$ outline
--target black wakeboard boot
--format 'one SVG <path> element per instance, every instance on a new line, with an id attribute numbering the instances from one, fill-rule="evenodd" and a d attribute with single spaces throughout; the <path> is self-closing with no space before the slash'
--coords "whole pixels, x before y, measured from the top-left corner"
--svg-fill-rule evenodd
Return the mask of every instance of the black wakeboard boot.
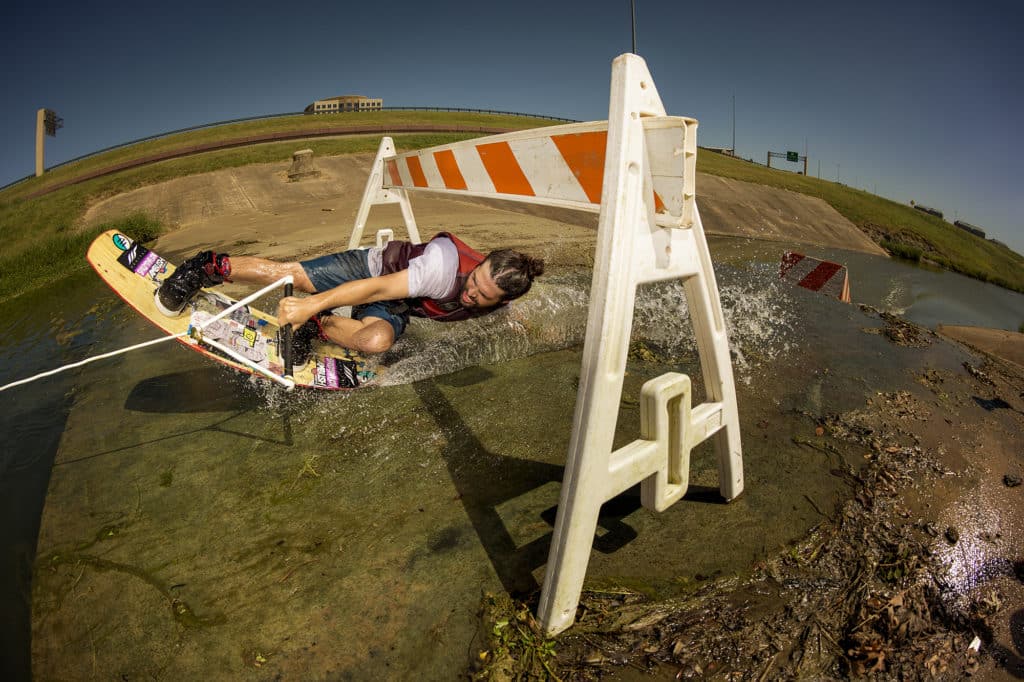
<path id="1" fill-rule="evenodd" d="M 322 318 L 331 313 L 327 312 L 320 312 L 292 332 L 292 363 L 294 368 L 300 368 L 307 363 L 312 353 L 314 341 L 329 342 L 323 330 L 322 323 Z"/>
<path id="2" fill-rule="evenodd" d="M 230 258 L 225 254 L 217 254 L 211 251 L 202 251 L 184 262 L 166 279 L 156 291 L 154 299 L 157 309 L 163 314 L 169 317 L 175 317 L 181 313 L 191 299 L 198 293 L 201 288 L 213 286 L 230 280 L 231 269 Z"/>

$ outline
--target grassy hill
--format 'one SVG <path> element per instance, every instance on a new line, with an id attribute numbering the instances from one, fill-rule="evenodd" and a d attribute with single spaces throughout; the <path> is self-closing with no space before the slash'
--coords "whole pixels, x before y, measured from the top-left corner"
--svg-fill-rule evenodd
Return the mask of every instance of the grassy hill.
<path id="1" fill-rule="evenodd" d="M 948 269 L 1019 292 L 1024 292 L 1024 257 L 1008 248 L 968 233 L 941 219 L 873 194 L 837 183 L 775 169 L 715 153 L 705 152 L 698 154 L 697 171 L 792 191 L 821 198 L 888 250 L 899 256 L 916 260 L 926 259 Z"/>
<path id="2" fill-rule="evenodd" d="M 231 124 L 176 134 L 105 152 L 58 168 L 0 191 L 0 233 L 5 241 L 0 257 L 0 302 L 87 265 L 83 255 L 97 234 L 114 227 L 144 242 L 156 237 L 163 227 L 144 215 L 135 215 L 118 222 L 84 229 L 81 223 L 87 209 L 95 201 L 140 187 L 178 177 L 251 164 L 289 161 L 296 148 L 295 139 L 236 147 L 179 157 L 126 169 L 55 189 L 68 181 L 109 168 L 222 140 L 235 140 L 291 131 L 314 133 L 328 126 L 377 130 L 386 125 L 400 129 L 412 126 L 457 128 L 467 132 L 391 133 L 397 147 L 403 150 L 421 148 L 481 136 L 481 129 L 524 129 L 559 123 L 551 120 L 530 117 L 462 112 L 401 111 L 339 114 L 328 117 L 303 115 Z M 316 140 L 317 156 L 324 156 L 377 151 L 381 133 L 361 135 L 357 133 L 341 137 L 326 137 Z"/>
<path id="3" fill-rule="evenodd" d="M 288 161 L 296 147 L 295 140 L 251 144 L 179 157 L 128 168 L 73 184 L 65 184 L 118 166 L 227 141 L 243 144 L 244 140 L 298 132 L 319 136 L 327 126 L 343 126 L 357 131 L 342 137 L 323 137 L 317 140 L 317 156 L 376 151 L 383 126 L 405 131 L 412 127 L 457 129 L 462 132 L 391 133 L 397 146 L 405 151 L 480 136 L 483 130 L 522 129 L 559 123 L 548 119 L 462 112 L 389 111 L 318 116 L 295 116 L 237 123 L 176 134 L 105 152 L 52 170 L 0 192 L 0 232 L 6 242 L 0 259 L 0 301 L 85 266 L 83 254 L 96 233 L 115 227 L 144 242 L 158 235 L 162 227 L 143 214 L 87 230 L 80 223 L 91 202 L 142 186 L 176 177 L 257 163 Z M 962 231 L 950 224 L 906 206 L 839 184 L 773 169 L 705 151 L 698 155 L 698 171 L 780 188 L 820 197 L 890 250 L 910 258 L 925 258 L 955 271 L 1024 293 L 1024 258 L 1010 250 Z M 362 127 L 368 134 L 357 134 Z"/>

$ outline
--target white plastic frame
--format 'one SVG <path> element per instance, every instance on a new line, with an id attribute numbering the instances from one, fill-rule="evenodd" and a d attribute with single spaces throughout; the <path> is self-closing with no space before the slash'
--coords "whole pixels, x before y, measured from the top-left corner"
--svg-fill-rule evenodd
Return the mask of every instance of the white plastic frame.
<path id="1" fill-rule="evenodd" d="M 550 635 L 571 626 L 581 593 L 602 503 L 640 482 L 642 505 L 661 512 L 685 495 L 688 485 L 689 454 L 693 446 L 710 437 L 716 450 L 721 496 L 730 501 L 743 491 L 742 452 L 735 390 L 727 337 L 716 281 L 695 198 L 696 120 L 667 115 L 643 58 L 627 53 L 613 61 L 608 121 L 534 129 L 396 155 L 390 138 L 384 138 L 373 167 L 350 241 L 350 248 L 358 246 L 370 207 L 377 203 L 399 203 L 411 238 L 419 240 L 406 190 L 466 194 L 597 211 L 600 215 L 585 343 L 570 446 L 538 614 L 542 627 Z M 497 141 L 515 143 L 528 150 L 516 159 L 521 166 L 557 162 L 544 156 L 543 144 L 533 142 L 557 134 L 608 130 L 600 204 L 566 198 L 574 192 L 563 187 L 534 196 L 399 186 L 384 172 L 387 161 Z M 642 437 L 612 452 L 637 290 L 641 283 L 682 279 L 690 318 L 694 328 L 708 402 L 691 408 L 690 378 L 671 372 L 644 384 L 641 397 Z M 664 206 L 655 212 L 655 192 Z"/>

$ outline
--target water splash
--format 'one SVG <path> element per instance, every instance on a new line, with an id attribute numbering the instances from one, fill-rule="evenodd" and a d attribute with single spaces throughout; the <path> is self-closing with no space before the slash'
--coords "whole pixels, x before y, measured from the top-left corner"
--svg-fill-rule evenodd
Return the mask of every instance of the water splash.
<path id="1" fill-rule="evenodd" d="M 455 324 L 440 324 L 413 318 L 408 332 L 379 361 L 388 368 L 381 378 L 381 385 L 404 384 L 457 371 L 471 366 L 491 364 L 571 347 L 581 343 L 585 333 L 589 282 L 584 283 L 581 275 L 556 278 L 536 284 L 529 296 L 494 314 Z"/>
<path id="2" fill-rule="evenodd" d="M 739 379 L 749 385 L 756 372 L 756 367 L 785 356 L 793 350 L 795 331 L 798 327 L 798 307 L 794 302 L 790 286 L 779 279 L 775 265 L 763 263 L 752 263 L 747 270 L 748 275 L 731 277 L 729 282 L 721 287 L 721 299 L 731 346 L 734 353 L 734 366 Z"/>
<path id="3" fill-rule="evenodd" d="M 912 295 L 910 290 L 909 283 L 897 278 L 893 277 L 889 279 L 886 291 L 881 301 L 881 309 L 885 312 L 896 315 L 901 316 L 905 314 L 910 304 Z"/>
<path id="4" fill-rule="evenodd" d="M 382 385 L 405 384 L 479 365 L 492 364 L 578 346 L 584 342 L 588 310 L 590 279 L 589 272 L 565 273 L 537 284 L 528 297 L 493 315 L 452 325 L 413 320 L 408 333 L 379 361 L 388 368 L 381 380 Z M 780 285 L 773 265 L 754 263 L 741 270 L 722 268 L 723 285 L 719 288 L 724 317 L 734 355 L 734 367 L 739 379 L 749 383 L 758 365 L 792 350 L 789 338 L 796 318 L 787 288 Z M 675 281 L 640 286 L 635 305 L 632 341 L 653 344 L 666 357 L 692 357 L 697 347 L 687 308 L 683 283 Z"/>

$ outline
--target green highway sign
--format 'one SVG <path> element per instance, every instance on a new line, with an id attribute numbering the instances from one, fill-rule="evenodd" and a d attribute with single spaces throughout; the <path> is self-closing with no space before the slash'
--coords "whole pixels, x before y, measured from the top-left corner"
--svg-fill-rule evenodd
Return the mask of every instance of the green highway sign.
<path id="1" fill-rule="evenodd" d="M 798 152 L 791 151 L 787 151 L 786 156 L 787 161 L 792 162 L 796 162 L 799 160 L 799 156 Z"/>

